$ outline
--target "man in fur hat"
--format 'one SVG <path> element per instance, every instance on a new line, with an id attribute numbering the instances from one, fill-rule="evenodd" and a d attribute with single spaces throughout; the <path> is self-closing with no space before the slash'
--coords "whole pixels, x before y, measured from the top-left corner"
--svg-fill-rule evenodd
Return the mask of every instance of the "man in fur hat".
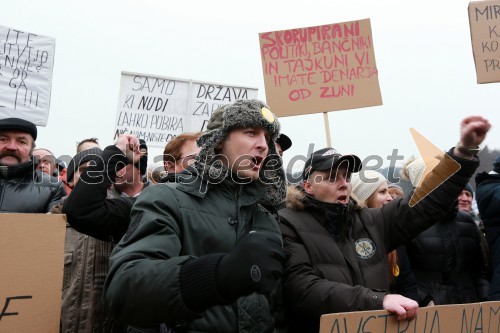
<path id="1" fill-rule="evenodd" d="M 51 210 L 52 207 L 59 203 L 60 199 L 66 195 L 63 185 L 57 178 L 47 175 L 36 169 L 36 161 L 33 155 L 33 150 L 35 146 L 35 141 L 37 137 L 37 128 L 33 123 L 19 118 L 6 118 L 0 120 L 0 194 L 0 212 L 25 213 L 45 213 Z"/>
<path id="2" fill-rule="evenodd" d="M 281 159 L 277 154 L 275 143 L 280 129 L 278 121 L 265 104 L 257 100 L 239 100 L 221 108 L 212 114 L 206 132 L 197 140 L 201 150 L 194 164 L 178 176 L 178 183 L 161 184 L 148 188 L 137 200 L 132 210 L 130 228 L 112 253 L 110 271 L 105 284 L 107 302 L 117 318 L 132 325 L 151 327 L 163 321 L 175 331 L 220 332 L 272 332 L 276 327 L 277 281 L 281 278 L 284 256 L 279 228 L 276 220 L 261 204 L 279 204 L 285 196 L 285 180 Z"/>

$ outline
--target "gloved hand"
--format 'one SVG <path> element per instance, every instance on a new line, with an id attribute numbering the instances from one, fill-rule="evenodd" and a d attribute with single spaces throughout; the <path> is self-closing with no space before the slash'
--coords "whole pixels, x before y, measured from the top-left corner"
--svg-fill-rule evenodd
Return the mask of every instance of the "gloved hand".
<path id="1" fill-rule="evenodd" d="M 263 293 L 268 293 L 272 291 L 277 281 L 283 275 L 283 267 L 285 256 L 282 246 L 281 238 L 277 234 L 266 231 L 252 232 L 242 238 L 236 245 L 232 251 L 221 259 L 217 267 L 216 276 L 216 280 L 219 291 L 223 297 L 229 300 L 233 300 L 243 296 L 251 294 L 252 292 Z"/>

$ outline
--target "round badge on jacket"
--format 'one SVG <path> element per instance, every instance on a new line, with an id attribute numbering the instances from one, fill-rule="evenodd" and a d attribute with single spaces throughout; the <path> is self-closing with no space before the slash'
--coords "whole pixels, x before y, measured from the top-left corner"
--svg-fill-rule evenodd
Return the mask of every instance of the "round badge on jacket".
<path id="1" fill-rule="evenodd" d="M 371 239 L 367 238 L 362 238 L 355 241 L 355 249 L 358 256 L 362 259 L 370 259 L 375 254 L 376 250 L 376 246 L 375 244 Z"/>

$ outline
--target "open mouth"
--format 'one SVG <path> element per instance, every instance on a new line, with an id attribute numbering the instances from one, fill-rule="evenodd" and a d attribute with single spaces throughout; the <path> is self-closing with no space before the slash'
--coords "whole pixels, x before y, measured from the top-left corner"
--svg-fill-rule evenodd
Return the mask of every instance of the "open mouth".
<path id="1" fill-rule="evenodd" d="M 346 195 L 342 195 L 338 197 L 337 200 L 338 203 L 347 204 L 348 202 L 348 196 Z"/>
<path id="2" fill-rule="evenodd" d="M 252 159 L 251 158 L 253 165 L 254 163 L 253 169 L 259 169 L 261 166 L 262 162 L 264 159 L 263 157 L 259 156 L 253 156 Z"/>

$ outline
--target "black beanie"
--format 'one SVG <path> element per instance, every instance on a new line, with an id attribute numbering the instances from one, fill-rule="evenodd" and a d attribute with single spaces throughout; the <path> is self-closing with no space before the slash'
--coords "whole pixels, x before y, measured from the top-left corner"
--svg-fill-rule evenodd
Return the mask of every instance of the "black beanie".
<path id="1" fill-rule="evenodd" d="M 143 176 L 146 174 L 147 170 L 148 152 L 148 148 L 146 143 L 143 139 L 139 139 L 140 144 L 139 149 L 141 153 L 145 150 L 145 154 L 144 155 L 140 157 L 139 161 L 136 163 L 136 167 L 140 170 L 140 174 Z"/>
<path id="2" fill-rule="evenodd" d="M 79 168 L 81 164 L 95 159 L 101 156 L 102 151 L 99 147 L 95 147 L 80 152 L 75 155 L 70 162 L 67 169 L 67 182 L 72 182 L 76 168 Z"/>
<path id="3" fill-rule="evenodd" d="M 37 136 L 37 129 L 36 125 L 29 121 L 23 119 L 17 118 L 7 118 L 3 119 L 0 119 L 0 131 L 5 131 L 12 130 L 25 132 L 30 134 L 33 138 L 33 140 L 36 140 Z"/>
<path id="4" fill-rule="evenodd" d="M 470 192 L 472 196 L 474 195 L 474 191 L 472 187 L 468 182 L 466 186 L 464 189 L 466 191 Z"/>

